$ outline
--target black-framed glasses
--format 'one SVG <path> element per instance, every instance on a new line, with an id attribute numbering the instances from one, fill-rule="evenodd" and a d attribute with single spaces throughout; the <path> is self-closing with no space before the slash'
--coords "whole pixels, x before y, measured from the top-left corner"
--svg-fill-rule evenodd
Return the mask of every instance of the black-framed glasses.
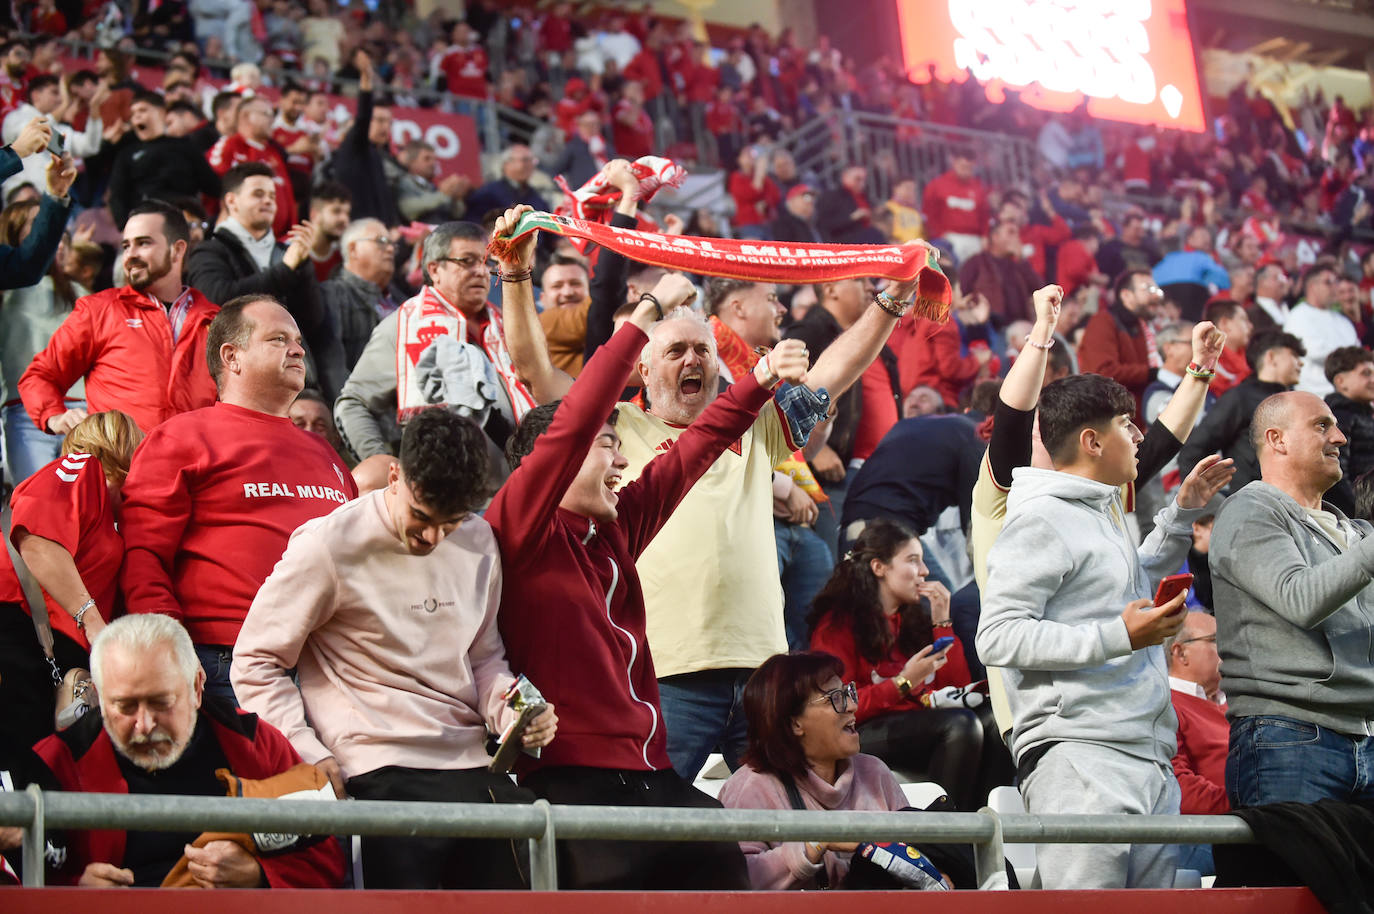
<path id="1" fill-rule="evenodd" d="M 435 258 L 433 262 L 438 263 L 448 262 L 457 265 L 461 270 L 472 271 L 478 269 L 485 271 L 487 268 L 487 262 L 485 258 L 472 255 L 460 258 L 448 257 L 443 257 Z"/>
<path id="2" fill-rule="evenodd" d="M 852 681 L 840 687 L 823 693 L 820 697 L 808 703 L 816 704 L 828 700 L 836 713 L 845 713 L 851 703 L 857 707 L 857 691 L 856 684 Z"/>

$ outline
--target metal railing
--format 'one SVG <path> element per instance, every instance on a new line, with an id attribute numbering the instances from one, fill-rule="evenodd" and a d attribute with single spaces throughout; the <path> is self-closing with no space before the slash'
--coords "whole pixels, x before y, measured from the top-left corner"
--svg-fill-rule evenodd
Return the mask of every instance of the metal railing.
<path id="1" fill-rule="evenodd" d="M 530 805 L 369 801 L 321 802 L 239 798 L 45 792 L 32 785 L 24 793 L 0 792 L 0 825 L 24 828 L 23 862 L 25 886 L 43 886 L 46 828 L 255 832 L 297 834 L 427 836 L 529 839 L 532 890 L 557 890 L 555 839 L 686 841 L 913 841 L 972 844 L 980 884 L 1003 869 L 1004 843 L 1189 843 L 1242 844 L 1256 841 L 1249 826 L 1235 816 L 1000 815 L 988 807 L 976 813 L 937 813 L 654 808 L 550 805 L 542 799 Z"/>
<path id="2" fill-rule="evenodd" d="M 792 152 L 800 174 L 813 174 L 826 186 L 837 186 L 840 173 L 849 164 L 865 164 L 869 170 L 869 190 L 879 199 L 888 199 L 895 179 L 915 178 L 921 186 L 948 169 L 950 153 L 959 148 L 977 149 L 981 178 L 994 187 L 1027 186 L 1038 161 L 1038 152 L 1031 141 L 1015 136 L 866 112 L 838 110 L 810 120 L 780 138 L 777 145 Z"/>

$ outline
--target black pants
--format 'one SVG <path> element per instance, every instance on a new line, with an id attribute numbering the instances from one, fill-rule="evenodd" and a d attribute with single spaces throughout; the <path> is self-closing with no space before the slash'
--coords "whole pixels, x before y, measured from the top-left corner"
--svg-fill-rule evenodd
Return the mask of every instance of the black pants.
<path id="1" fill-rule="evenodd" d="M 989 702 L 976 709 L 925 709 L 881 715 L 859 726 L 862 750 L 881 759 L 893 768 L 925 775 L 945 788 L 956 807 L 962 811 L 975 811 L 984 805 L 992 787 L 1012 783 L 1014 771 L 1010 755 L 999 737 Z"/>
<path id="2" fill-rule="evenodd" d="M 50 667 L 40 645 L 30 616 L 19 603 L 0 603 L 0 707 L 6 708 L 5 725 L 0 730 L 0 770 L 27 756 L 26 750 L 55 731 L 55 688 Z M 89 655 L 82 646 L 60 632 L 53 630 L 55 658 L 63 674 L 75 667 L 89 668 Z"/>
<path id="3" fill-rule="evenodd" d="M 748 890 L 750 886 L 747 868 L 737 842 L 572 840 L 558 843 L 559 889 L 630 890 Z M 558 767 L 539 770 L 524 780 L 525 785 L 552 804 L 648 807 L 722 808 L 720 803 L 697 790 L 671 770 L 647 772 L 579 767 Z"/>
<path id="4" fill-rule="evenodd" d="M 364 883 L 367 889 L 515 889 L 528 887 L 528 844 L 522 839 L 375 836 L 361 838 Z M 364 800 L 455 802 L 532 803 L 534 795 L 514 785 L 507 776 L 490 773 L 484 769 L 458 770 L 429 770 L 388 766 L 348 779 L 348 795 Z"/>

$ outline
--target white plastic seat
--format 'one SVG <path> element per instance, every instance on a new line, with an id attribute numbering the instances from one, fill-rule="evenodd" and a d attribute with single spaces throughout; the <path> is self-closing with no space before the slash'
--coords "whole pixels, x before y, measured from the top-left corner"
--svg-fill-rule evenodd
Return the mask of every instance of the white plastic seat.
<path id="1" fill-rule="evenodd" d="M 1016 873 L 1018 881 L 1023 889 L 1033 887 L 1037 863 L 1034 844 L 1026 843 L 1005 843 L 1003 847 L 1004 856 L 1011 864 Z M 988 807 L 999 814 L 1012 815 L 1025 813 L 1025 807 L 1018 790 L 1012 786 L 998 786 L 990 792 L 987 803 Z"/>

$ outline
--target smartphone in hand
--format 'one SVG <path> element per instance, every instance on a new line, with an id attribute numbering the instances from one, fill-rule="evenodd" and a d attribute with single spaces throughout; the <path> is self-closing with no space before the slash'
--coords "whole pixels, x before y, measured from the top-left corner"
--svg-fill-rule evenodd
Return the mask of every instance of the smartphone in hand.
<path id="1" fill-rule="evenodd" d="M 1191 587 L 1194 577 L 1191 573 L 1183 573 L 1168 576 L 1161 580 L 1154 597 L 1154 603 L 1156 607 L 1162 606 L 1175 598 L 1178 594 L 1186 591 Z"/>
<path id="2" fill-rule="evenodd" d="M 944 636 L 933 640 L 931 654 L 937 654 L 943 651 L 951 645 L 955 640 L 953 636 Z"/>

